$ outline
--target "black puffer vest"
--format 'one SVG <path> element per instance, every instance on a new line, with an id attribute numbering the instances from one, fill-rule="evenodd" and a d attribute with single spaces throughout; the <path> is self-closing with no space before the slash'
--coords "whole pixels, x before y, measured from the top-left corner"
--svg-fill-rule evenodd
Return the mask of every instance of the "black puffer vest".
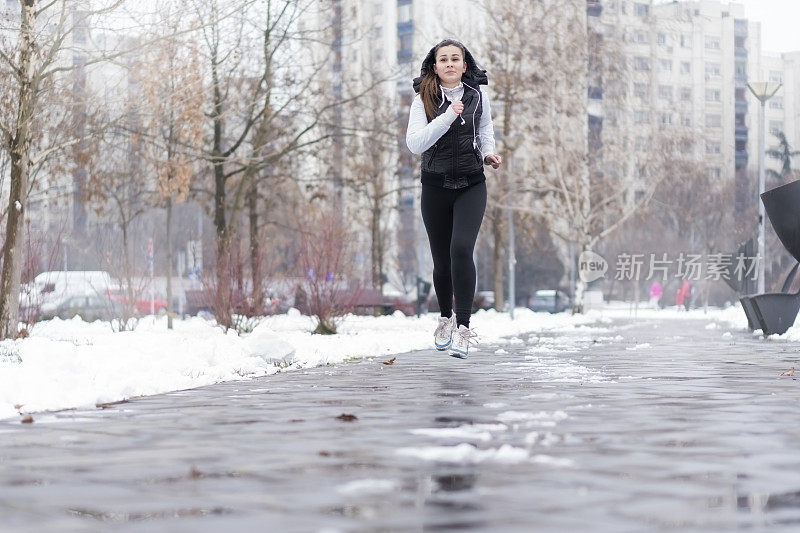
<path id="1" fill-rule="evenodd" d="M 451 189 L 460 189 L 485 180 L 477 131 L 479 127 L 482 110 L 482 99 L 478 88 L 469 86 L 465 83 L 461 100 L 464 105 L 464 110 L 460 116 L 455 119 L 446 133 L 430 148 L 423 153 L 421 159 L 422 183 L 436 185 Z M 445 113 L 451 104 L 442 94 L 443 101 L 437 109 L 437 116 Z M 435 117 L 428 117 L 430 122 Z"/>

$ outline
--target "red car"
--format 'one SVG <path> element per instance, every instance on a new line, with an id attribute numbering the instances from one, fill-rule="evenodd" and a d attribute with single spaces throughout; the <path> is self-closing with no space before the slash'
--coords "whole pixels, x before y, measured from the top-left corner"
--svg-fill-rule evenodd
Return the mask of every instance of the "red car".
<path id="1" fill-rule="evenodd" d="M 142 299 L 135 299 L 133 303 L 133 311 L 138 316 L 142 316 L 151 314 L 151 301 L 149 297 Z M 127 308 L 128 299 L 123 290 L 116 290 L 114 291 L 110 291 L 109 295 L 111 299 L 119 303 L 123 309 Z M 155 298 L 153 302 L 153 307 L 155 314 L 161 316 L 165 314 L 167 310 L 167 301 L 163 299 Z"/>

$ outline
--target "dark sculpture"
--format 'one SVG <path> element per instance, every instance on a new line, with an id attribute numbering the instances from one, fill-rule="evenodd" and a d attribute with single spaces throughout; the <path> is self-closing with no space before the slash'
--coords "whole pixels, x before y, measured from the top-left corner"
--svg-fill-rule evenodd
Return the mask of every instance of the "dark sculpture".
<path id="1" fill-rule="evenodd" d="M 800 181 L 795 181 L 762 193 L 761 197 L 767 214 L 780 241 L 793 257 L 798 261 L 787 276 L 780 292 L 749 295 L 741 297 L 740 301 L 747 317 L 750 330 L 761 329 L 764 335 L 783 334 L 793 325 L 800 308 L 800 291 L 793 293 L 787 292 L 791 287 L 800 262 Z"/>

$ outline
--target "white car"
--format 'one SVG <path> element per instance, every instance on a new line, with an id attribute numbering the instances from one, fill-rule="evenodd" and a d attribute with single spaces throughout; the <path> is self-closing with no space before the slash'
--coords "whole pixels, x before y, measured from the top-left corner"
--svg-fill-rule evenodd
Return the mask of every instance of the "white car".
<path id="1" fill-rule="evenodd" d="M 116 286 L 108 272 L 104 271 L 47 271 L 37 275 L 33 281 L 20 288 L 20 318 L 24 321 L 33 321 L 41 314 L 50 315 L 55 313 L 57 307 L 70 297 L 89 294 L 105 296 L 111 288 Z"/>

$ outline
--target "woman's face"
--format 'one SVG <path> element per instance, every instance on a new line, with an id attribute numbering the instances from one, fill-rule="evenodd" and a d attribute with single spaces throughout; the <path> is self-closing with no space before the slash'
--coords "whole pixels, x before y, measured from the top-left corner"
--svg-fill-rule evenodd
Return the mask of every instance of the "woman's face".
<path id="1" fill-rule="evenodd" d="M 434 68 L 435 72 L 439 78 L 442 85 L 451 87 L 457 85 L 461 80 L 462 76 L 466 71 L 467 67 L 463 57 L 461 49 L 457 46 L 449 45 L 440 48 L 436 53 Z"/>

